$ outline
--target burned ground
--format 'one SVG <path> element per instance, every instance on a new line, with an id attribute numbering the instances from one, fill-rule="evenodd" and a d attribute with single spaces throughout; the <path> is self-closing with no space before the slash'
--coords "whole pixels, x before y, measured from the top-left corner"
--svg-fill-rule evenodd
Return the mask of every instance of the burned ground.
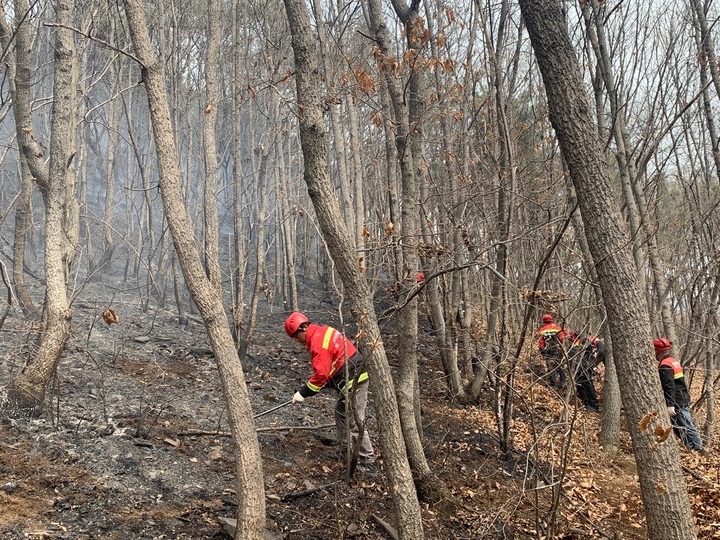
<path id="1" fill-rule="evenodd" d="M 0 426 L 0 538 L 98 539 L 223 539 L 236 508 L 235 472 L 221 387 L 215 363 L 199 320 L 181 328 L 170 311 L 141 312 L 139 302 L 113 300 L 114 307 L 120 323 L 108 326 L 99 318 L 108 304 L 75 303 L 72 338 L 64 354 L 42 418 L 7 420 Z M 447 403 L 441 368 L 429 333 L 422 333 L 420 368 L 427 453 L 432 469 L 451 489 L 457 505 L 453 515 L 443 515 L 433 503 L 422 503 L 426 538 L 537 538 L 537 527 L 547 516 L 565 428 L 559 421 L 561 401 L 542 385 L 534 384 L 523 407 L 518 405 L 512 459 L 501 459 L 490 391 L 481 406 L 457 407 Z M 344 466 L 334 445 L 333 394 L 322 394 L 298 406 L 288 406 L 256 420 L 263 459 L 267 501 L 268 538 L 286 539 L 391 538 L 393 515 L 371 403 L 369 428 L 380 454 L 380 474 L 358 473 L 349 484 L 344 481 Z M 557 538 L 646 538 L 633 457 L 625 434 L 623 453 L 610 459 L 596 445 L 600 416 L 573 410 L 575 422 L 557 517 Z M 245 375 L 255 412 L 262 412 L 288 399 L 309 373 L 306 354 L 282 333 L 284 314 L 264 307 Z M 718 459 L 681 453 L 702 538 L 718 535 Z M 0 387 L 21 369 L 31 330 L 18 316 L 9 318 L 2 332 L 6 346 L 0 360 Z M 522 377 L 529 386 L 532 376 L 528 368 Z M 316 319 L 331 320 L 332 314 L 317 315 Z"/>

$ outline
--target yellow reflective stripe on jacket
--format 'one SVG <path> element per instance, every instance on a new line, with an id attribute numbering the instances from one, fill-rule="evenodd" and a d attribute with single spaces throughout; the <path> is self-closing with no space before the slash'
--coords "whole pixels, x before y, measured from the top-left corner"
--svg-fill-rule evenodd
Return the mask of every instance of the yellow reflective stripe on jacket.
<path id="1" fill-rule="evenodd" d="M 684 378 L 684 376 L 681 364 L 675 359 L 671 357 L 667 357 L 662 359 L 658 367 L 670 367 L 673 371 L 673 378 L 676 379 Z"/>
<path id="2" fill-rule="evenodd" d="M 320 387 L 310 383 L 311 382 L 307 382 L 307 387 L 312 391 L 316 393 L 321 392 L 319 391 L 323 388 L 321 387 Z"/>
<path id="3" fill-rule="evenodd" d="M 323 341 L 322 348 L 327 350 L 329 347 L 332 336 L 335 330 L 334 328 L 330 327 L 327 328 Z"/>
<path id="4" fill-rule="evenodd" d="M 359 384 L 364 382 L 368 380 L 369 376 L 367 372 L 362 372 L 357 378 L 357 383 Z M 349 380 L 347 384 L 339 390 L 343 393 L 351 389 L 355 381 L 354 377 L 353 379 Z"/>

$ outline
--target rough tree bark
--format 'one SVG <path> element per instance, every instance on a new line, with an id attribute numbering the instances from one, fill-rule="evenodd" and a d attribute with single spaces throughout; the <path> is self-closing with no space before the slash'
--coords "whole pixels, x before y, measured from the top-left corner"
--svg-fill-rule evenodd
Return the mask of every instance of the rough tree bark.
<path id="1" fill-rule="evenodd" d="M 417 73 L 411 74 L 407 84 L 409 97 L 403 95 L 393 69 L 396 61 L 380 0 L 370 0 L 367 4 L 368 23 L 379 50 L 375 55 L 379 70 L 388 91 L 390 108 L 386 111 L 392 122 L 397 157 L 401 173 L 401 186 L 400 231 L 402 242 L 395 251 L 397 261 L 401 263 L 399 270 L 400 301 L 404 303 L 397 315 L 399 361 L 398 378 L 396 388 L 402 428 L 408 456 L 420 496 L 427 500 L 443 500 L 450 503 L 450 495 L 443 483 L 432 473 L 427 462 L 422 443 L 417 367 L 418 320 L 417 313 L 417 297 L 413 294 L 418 270 L 419 204 L 416 173 L 418 169 L 412 154 L 419 153 L 420 145 L 415 140 L 419 135 L 422 113 L 421 92 Z M 395 11 L 405 28 L 410 58 L 420 54 L 424 44 L 424 28 L 418 16 L 419 0 L 414 0 L 409 7 L 398 0 L 392 3 Z"/>
<path id="2" fill-rule="evenodd" d="M 237 354 L 219 293 L 205 274 L 198 249 L 194 242 L 193 227 L 189 214 L 183 202 L 174 132 L 171 124 L 163 63 L 154 55 L 141 0 L 125 0 L 124 4 L 134 48 L 142 69 L 154 134 L 157 157 L 160 189 L 166 216 L 177 254 L 191 295 L 202 316 L 211 347 L 215 355 L 228 410 L 228 418 L 233 438 L 234 454 L 236 462 L 238 506 L 236 540 L 261 540 L 265 538 L 265 500 L 261 458 L 257 437 L 252 420 L 252 411 L 242 369 Z"/>
<path id="3" fill-rule="evenodd" d="M 417 540 L 424 538 L 419 504 L 406 454 L 397 403 L 391 375 L 374 310 L 373 299 L 366 280 L 360 270 L 352 239 L 343 222 L 330 180 L 324 136 L 324 126 L 318 81 L 319 77 L 317 55 L 308 12 L 303 0 L 284 0 L 292 35 L 292 43 L 295 56 L 297 95 L 299 111 L 300 133 L 305 169 L 304 175 L 322 233 L 343 282 L 350 307 L 359 329 L 358 341 L 366 357 L 371 376 L 370 383 L 379 412 L 378 422 L 387 474 L 395 506 L 398 531 L 400 539 Z"/>
<path id="4" fill-rule="evenodd" d="M 221 293 L 222 289 L 219 255 L 219 232 L 217 198 L 218 186 L 218 169 L 215 131 L 217 122 L 219 102 L 219 85 L 218 81 L 220 53 L 221 27 L 220 0 L 207 0 L 207 19 L 208 37 L 205 70 L 206 94 L 206 102 L 203 114 L 203 141 L 205 173 L 203 211 L 204 213 L 205 265 L 208 278 L 216 289 Z"/>
<path id="5" fill-rule="evenodd" d="M 17 298 L 23 313 L 27 316 L 35 314 L 37 310 L 30 297 L 25 279 L 24 268 L 27 234 L 32 221 L 32 204 L 33 176 L 22 151 L 21 140 L 27 134 L 21 131 L 32 124 L 30 96 L 31 74 L 30 68 L 32 48 L 30 36 L 30 24 L 27 15 L 30 9 L 28 0 L 16 0 L 14 6 L 14 24 L 12 30 L 8 24 L 4 7 L 0 8 L 0 42 L 5 50 L 10 50 L 14 30 L 15 50 L 14 60 L 9 56 L 5 58 L 9 71 L 9 86 L 20 154 L 20 192 L 15 215 L 15 231 L 13 239 L 13 278 Z"/>
<path id="6" fill-rule="evenodd" d="M 617 366 L 621 374 L 620 387 L 634 449 L 647 521 L 649 537 L 655 540 L 692 539 L 696 538 L 686 487 L 681 468 L 677 444 L 672 437 L 655 447 L 654 429 L 641 429 L 640 421 L 646 415 L 660 410 L 657 422 L 666 427 L 670 425 L 652 356 L 649 316 L 632 257 L 628 233 L 624 226 L 609 177 L 577 58 L 566 28 L 562 2 L 558 0 L 520 0 L 520 6 L 544 82 L 548 101 L 550 118 L 574 183 L 586 231 L 606 306 Z"/>
<path id="7" fill-rule="evenodd" d="M 31 124 L 23 126 L 18 132 L 22 132 L 19 144 L 42 194 L 45 212 L 45 275 L 46 285 L 41 328 L 38 347 L 21 373 L 10 383 L 5 411 L 9 415 L 39 415 L 42 411 L 46 387 L 55 373 L 60 356 L 70 334 L 71 316 L 67 294 L 67 286 L 70 269 L 73 263 L 79 235 L 79 217 L 78 204 L 75 198 L 75 177 L 73 167 L 75 146 L 77 67 L 72 28 L 75 5 L 73 1 L 58 0 L 55 5 L 58 25 L 56 29 L 53 100 L 51 126 L 49 167 L 42 160 L 42 151 L 33 136 Z"/>
<path id="8" fill-rule="evenodd" d="M 233 51 L 232 126 L 233 141 L 232 145 L 233 165 L 233 198 L 234 210 L 233 214 L 234 234 L 234 272 L 235 284 L 232 292 L 233 304 L 232 318 L 233 324 L 233 333 L 237 343 L 243 329 L 244 311 L 244 291 L 245 271 L 247 264 L 247 258 L 245 244 L 245 231 L 243 211 L 243 186 L 244 188 L 242 161 L 241 114 L 242 95 L 241 66 L 245 57 L 243 47 L 243 30 L 247 28 L 247 24 L 245 20 L 245 10 L 240 0 L 235 0 L 233 4 L 234 15 L 233 38 Z"/>

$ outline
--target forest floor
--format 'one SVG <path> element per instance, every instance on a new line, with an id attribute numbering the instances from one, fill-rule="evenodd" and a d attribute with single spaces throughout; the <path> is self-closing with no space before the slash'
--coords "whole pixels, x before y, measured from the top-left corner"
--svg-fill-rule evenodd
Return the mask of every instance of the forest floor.
<path id="1" fill-rule="evenodd" d="M 85 294 L 73 304 L 73 336 L 63 355 L 45 414 L 39 419 L 4 420 L 0 427 L 0 539 L 225 539 L 236 510 L 235 471 L 218 372 L 199 319 L 181 328 L 172 312 L 159 309 L 143 312 L 137 299 L 108 290 Z M 532 384 L 531 366 L 525 366 L 518 383 L 527 387 L 518 403 L 513 431 L 517 460 L 503 460 L 497 444 L 497 429 L 490 392 L 481 406 L 453 407 L 446 400 L 442 369 L 429 332 L 421 332 L 420 370 L 427 455 L 434 473 L 451 489 L 457 507 L 449 514 L 430 501 L 422 503 L 426 539 L 525 539 L 545 537 L 537 530 L 551 515 L 553 485 L 562 487 L 555 516 L 555 538 L 647 538 L 634 461 L 627 433 L 623 433 L 622 451 L 610 458 L 597 445 L 600 416 L 571 407 L 572 437 L 566 446 L 567 423 L 560 422 L 562 401 L 542 384 Z M 379 455 L 379 474 L 358 471 L 349 484 L 344 481 L 344 466 L 332 444 L 334 395 L 324 393 L 300 405 L 285 407 L 256 420 L 263 461 L 267 501 L 268 539 L 392 539 L 393 513 L 371 401 L 368 426 Z M 308 354 L 283 334 L 284 313 L 264 306 L 245 373 L 253 407 L 258 414 L 288 399 L 309 374 Z M 714 451 L 709 457 L 683 451 L 681 455 L 701 538 L 717 538 L 720 532 L 720 460 Z M 4 347 L 0 355 L 0 391 L 23 366 L 24 353 L 37 328 L 13 314 L 2 329 Z M 119 323 L 107 327 L 100 315 L 111 306 L 119 316 Z M 333 323 L 329 315 L 310 310 L 313 321 Z M 567 447 L 566 468 L 561 452 Z"/>

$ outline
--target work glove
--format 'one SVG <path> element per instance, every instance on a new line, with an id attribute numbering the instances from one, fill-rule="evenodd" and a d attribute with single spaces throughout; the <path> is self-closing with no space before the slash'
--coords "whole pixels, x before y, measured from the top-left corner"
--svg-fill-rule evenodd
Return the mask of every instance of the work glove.
<path id="1" fill-rule="evenodd" d="M 676 411 L 674 406 L 668 406 L 667 409 L 668 413 L 671 417 L 675 417 L 676 415 Z"/>
<path id="2" fill-rule="evenodd" d="M 293 395 L 292 402 L 294 404 L 303 402 L 305 398 L 301 395 L 299 391 Z"/>

